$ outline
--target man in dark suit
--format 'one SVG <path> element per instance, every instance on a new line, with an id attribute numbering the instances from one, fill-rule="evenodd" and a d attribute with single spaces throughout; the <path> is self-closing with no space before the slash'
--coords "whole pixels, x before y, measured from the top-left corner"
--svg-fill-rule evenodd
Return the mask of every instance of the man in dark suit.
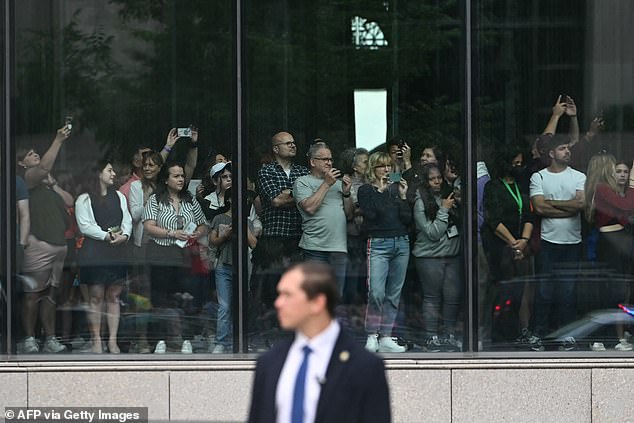
<path id="1" fill-rule="evenodd" d="M 282 277 L 277 287 L 278 295 L 275 303 L 281 328 L 296 331 L 293 339 L 281 341 L 258 359 L 253 388 L 249 422 L 256 423 L 304 423 L 363 422 L 382 423 L 391 421 L 389 392 L 382 360 L 355 343 L 341 329 L 334 317 L 334 312 L 337 299 L 337 287 L 335 274 L 329 265 L 315 262 L 305 262 L 290 268 Z"/>

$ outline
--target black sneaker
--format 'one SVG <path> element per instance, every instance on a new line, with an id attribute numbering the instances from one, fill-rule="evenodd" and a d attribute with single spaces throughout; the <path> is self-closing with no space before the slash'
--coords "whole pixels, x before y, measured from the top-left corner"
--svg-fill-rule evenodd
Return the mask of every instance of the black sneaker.
<path id="1" fill-rule="evenodd" d="M 544 351 L 545 349 L 540 338 L 536 336 L 532 336 L 529 340 L 529 346 L 531 350 L 536 351 Z"/>
<path id="2" fill-rule="evenodd" d="M 515 339 L 515 343 L 522 344 L 529 344 L 532 337 L 532 335 L 530 331 L 526 328 L 522 328 L 519 336 Z"/>
<path id="3" fill-rule="evenodd" d="M 576 341 L 574 337 L 570 336 L 568 336 L 562 340 L 561 345 L 557 348 L 561 351 L 570 351 L 576 349 L 577 347 Z"/>
<path id="4" fill-rule="evenodd" d="M 442 349 L 442 344 L 438 336 L 434 335 L 434 336 L 429 337 L 426 342 L 426 351 L 429 352 L 440 352 Z"/>
<path id="5" fill-rule="evenodd" d="M 462 350 L 462 342 L 455 338 L 453 334 L 445 335 L 440 339 L 443 351 L 450 352 L 456 352 Z"/>

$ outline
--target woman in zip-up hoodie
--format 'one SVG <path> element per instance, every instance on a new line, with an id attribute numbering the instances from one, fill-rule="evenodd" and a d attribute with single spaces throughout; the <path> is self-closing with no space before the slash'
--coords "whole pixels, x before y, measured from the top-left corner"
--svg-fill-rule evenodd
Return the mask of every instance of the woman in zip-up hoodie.
<path id="1" fill-rule="evenodd" d="M 87 313 L 92 340 L 90 352 L 101 353 L 102 349 L 100 334 L 104 298 L 106 303 L 106 319 L 109 333 L 108 348 L 110 353 L 120 353 L 117 337 L 120 314 L 120 303 L 119 298 L 126 276 L 126 244 L 132 231 L 132 222 L 125 196 L 114 189 L 114 179 L 116 175 L 110 161 L 101 159 L 91 171 L 90 180 L 87 191 L 78 197 L 75 204 L 75 210 L 78 227 L 85 237 L 79 256 L 82 282 L 89 285 L 90 309 Z"/>
<path id="2" fill-rule="evenodd" d="M 413 215 L 416 226 L 417 236 L 412 252 L 415 257 L 416 269 L 422 284 L 423 298 L 423 321 L 427 336 L 426 349 L 431 352 L 461 350 L 461 343 L 455 338 L 455 328 L 463 292 L 462 267 L 460 255 L 461 236 L 458 223 L 457 203 L 451 188 L 447 186 L 437 165 L 429 163 L 423 167 L 420 186 L 416 196 Z M 443 332 L 439 331 L 441 319 Z"/>

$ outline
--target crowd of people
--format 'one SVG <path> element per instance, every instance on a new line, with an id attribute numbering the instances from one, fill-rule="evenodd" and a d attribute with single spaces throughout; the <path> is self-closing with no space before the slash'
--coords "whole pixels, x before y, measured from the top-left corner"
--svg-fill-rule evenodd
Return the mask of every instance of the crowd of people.
<path id="1" fill-rule="evenodd" d="M 73 132 L 67 125 L 59 129 L 50 147 L 41 157 L 31 148 L 17 150 L 17 190 L 19 226 L 21 299 L 19 306 L 23 336 L 17 351 L 57 353 L 76 349 L 92 353 L 206 351 L 219 354 L 233 351 L 233 250 L 232 165 L 224 154 L 211 155 L 199 186 L 191 182 L 198 159 L 198 130 L 184 137 L 172 128 L 160 153 L 144 146 L 134 153 L 130 175 L 117 177 L 118 164 L 107 158 L 96 162 L 82 177 L 81 183 L 58 183 L 52 170 L 59 152 Z M 423 352 L 461 351 L 464 328 L 461 319 L 465 289 L 462 169 L 460 151 L 438 145 L 421 146 L 419 160 L 412 160 L 413 149 L 400 136 L 389 139 L 384 148 L 371 153 L 361 148 L 347 149 L 336 159 L 326 140 L 316 139 L 308 146 L 305 161 L 298 158 L 298 145 L 290 132 L 279 132 L 271 137 L 271 159 L 261 165 L 253 184 L 249 180 L 247 237 L 249 253 L 248 324 L 251 334 L 277 327 L 274 310 L 279 278 L 291 264 L 307 260 L 327 263 L 334 269 L 340 302 L 334 313 L 348 326 L 353 320 L 346 304 L 361 304 L 365 313 L 361 325 L 367 351 L 401 354 L 419 343 Z M 534 350 L 543 350 L 542 338 L 575 318 L 577 269 L 583 258 L 581 243 L 592 245 L 604 270 L 624 277 L 605 281 L 600 306 L 610 309 L 629 302 L 632 247 L 630 217 L 634 212 L 634 182 L 628 164 L 605 152 L 584 160 L 593 147 L 592 140 L 604 123 L 597 117 L 581 139 L 574 100 L 559 96 L 546 128 L 533 145 L 531 161 L 520 145 L 498 147 L 493 158 L 484 157 L 477 165 L 478 241 L 481 339 L 491 342 L 511 340 Z M 420 337 L 409 342 L 396 330 L 404 316 L 401 301 L 408 280 L 419 288 Z M 616 350 L 632 350 L 627 328 L 619 324 L 614 335 Z M 499 300 L 505 299 L 518 318 L 498 324 Z M 188 145 L 185 163 L 175 160 L 171 151 L 178 142 Z M 123 306 L 134 324 L 125 325 L 126 346 L 121 345 Z M 570 132 L 565 135 L 555 133 L 560 119 L 568 117 Z M 55 324 L 58 310 L 74 310 L 70 318 L 62 313 L 64 324 Z M 203 319 L 187 319 L 191 316 L 214 316 L 215 329 Z M 80 332 L 91 338 L 77 346 L 74 340 Z"/>

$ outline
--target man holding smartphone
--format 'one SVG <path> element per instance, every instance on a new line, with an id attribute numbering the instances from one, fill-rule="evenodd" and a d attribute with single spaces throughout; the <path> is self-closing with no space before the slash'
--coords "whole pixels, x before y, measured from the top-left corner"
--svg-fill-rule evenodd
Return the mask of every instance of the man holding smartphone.
<path id="1" fill-rule="evenodd" d="M 341 176 L 341 172 L 333 166 L 333 160 L 331 151 L 324 142 L 319 142 L 312 145 L 309 150 L 308 155 L 310 166 L 310 174 L 298 178 L 293 185 L 293 195 L 302 218 L 302 226 L 303 232 L 299 245 L 303 251 L 304 259 L 329 263 L 334 267 L 337 278 L 339 296 L 343 295 L 347 262 L 347 248 L 346 223 L 348 218 L 352 218 L 353 212 L 353 204 L 350 193 L 352 181 L 348 175 Z"/>

